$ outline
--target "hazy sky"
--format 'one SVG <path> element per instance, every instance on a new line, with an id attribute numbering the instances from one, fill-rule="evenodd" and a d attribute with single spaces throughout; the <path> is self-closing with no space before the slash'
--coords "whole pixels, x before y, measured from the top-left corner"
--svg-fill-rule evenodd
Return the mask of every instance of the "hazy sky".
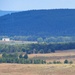
<path id="1" fill-rule="evenodd" d="M 75 0 L 0 0 L 0 10 L 18 10 L 16 11 L 21 10 L 26 10 L 39 9 L 55 9 L 58 8 L 56 9 L 63 8 L 73 8 L 74 10 L 75 6 Z"/>

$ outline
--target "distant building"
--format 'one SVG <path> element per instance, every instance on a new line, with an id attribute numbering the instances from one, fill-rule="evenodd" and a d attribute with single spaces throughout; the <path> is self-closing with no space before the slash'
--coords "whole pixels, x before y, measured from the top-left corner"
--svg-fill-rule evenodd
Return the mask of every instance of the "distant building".
<path id="1" fill-rule="evenodd" d="M 10 38 L 2 38 L 2 41 L 10 41 Z"/>

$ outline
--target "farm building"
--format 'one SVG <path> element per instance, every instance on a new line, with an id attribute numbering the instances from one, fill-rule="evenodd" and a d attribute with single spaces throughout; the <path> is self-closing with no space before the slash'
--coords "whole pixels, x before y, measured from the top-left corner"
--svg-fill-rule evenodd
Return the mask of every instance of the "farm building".
<path id="1" fill-rule="evenodd" d="M 10 41 L 10 38 L 2 38 L 2 41 Z"/>

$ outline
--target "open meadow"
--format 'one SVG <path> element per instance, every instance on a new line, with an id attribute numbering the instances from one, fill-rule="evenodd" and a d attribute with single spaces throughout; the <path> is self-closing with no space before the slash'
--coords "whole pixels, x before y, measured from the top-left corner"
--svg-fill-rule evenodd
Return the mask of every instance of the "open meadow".
<path id="1" fill-rule="evenodd" d="M 29 64 L 0 64 L 0 75 L 75 75 L 75 64 L 69 65 L 71 64 L 31 64 L 33 65 Z"/>
<path id="2" fill-rule="evenodd" d="M 30 53 L 29 58 L 37 59 L 41 58 L 39 59 L 43 59 L 49 62 L 51 62 L 55 60 L 58 61 L 56 60 L 60 60 L 62 63 L 65 59 L 69 59 L 67 60 L 71 61 L 69 60 L 73 61 L 73 64 L 62 64 L 64 63 L 58 64 L 14 64 L 16 63 L 11 64 L 7 63 L 9 64 L 3 63 L 1 63 L 0 66 L 0 75 L 75 75 L 75 50 L 70 51 L 72 50 L 68 50 L 66 51 L 57 51 L 56 53 L 46 54 L 31 54 Z"/>
<path id="3" fill-rule="evenodd" d="M 64 50 L 62 51 L 57 51 L 54 53 L 42 54 L 29 54 L 29 58 L 37 59 L 46 60 L 47 62 L 60 61 L 61 61 L 63 64 L 64 60 L 68 59 L 66 60 L 73 61 L 74 64 L 75 62 L 75 50 Z"/>

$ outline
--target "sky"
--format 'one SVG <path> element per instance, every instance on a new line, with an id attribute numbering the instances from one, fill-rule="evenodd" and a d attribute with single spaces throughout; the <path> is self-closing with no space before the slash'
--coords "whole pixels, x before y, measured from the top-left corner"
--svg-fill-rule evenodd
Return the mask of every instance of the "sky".
<path id="1" fill-rule="evenodd" d="M 30 10 L 34 10 L 37 9 L 35 10 L 42 9 L 75 9 L 75 0 L 0 0 L 0 10 L 4 10 L 13 11 L 17 11 Z"/>

